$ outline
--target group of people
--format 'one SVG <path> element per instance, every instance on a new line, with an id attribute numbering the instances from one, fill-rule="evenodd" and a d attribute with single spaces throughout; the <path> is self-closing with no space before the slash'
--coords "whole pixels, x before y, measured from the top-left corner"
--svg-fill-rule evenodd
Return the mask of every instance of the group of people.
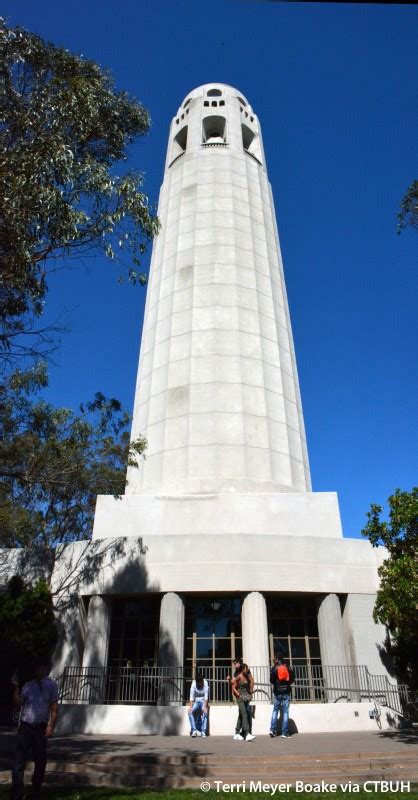
<path id="1" fill-rule="evenodd" d="M 15 756 L 12 771 L 12 783 L 11 800 L 22 800 L 24 791 L 24 771 L 26 762 L 33 757 L 35 767 L 32 779 L 32 800 L 38 800 L 44 777 L 47 757 L 47 740 L 53 733 L 58 714 L 58 688 L 56 682 L 49 677 L 50 665 L 46 663 L 37 663 L 34 668 L 33 679 L 27 682 L 20 689 L 17 677 L 13 679 L 13 703 L 21 709 Z M 227 678 L 230 685 L 232 694 L 238 706 L 238 715 L 234 736 L 235 740 L 250 742 L 256 738 L 252 733 L 252 717 L 250 704 L 254 690 L 254 679 L 248 665 L 236 658 L 233 662 L 233 674 Z M 278 711 L 282 710 L 281 736 L 285 738 L 289 736 L 288 724 L 289 716 L 289 707 L 293 677 L 292 670 L 278 654 L 270 673 L 270 682 L 273 686 L 274 702 L 269 735 L 273 737 L 277 736 Z M 209 685 L 202 672 L 198 672 L 191 686 L 188 712 L 192 737 L 206 737 L 208 726 Z"/>
<path id="2" fill-rule="evenodd" d="M 233 740 L 251 742 L 256 738 L 252 733 L 252 714 L 250 705 L 254 690 L 254 679 L 248 665 L 238 658 L 233 660 L 233 675 L 226 678 L 230 684 L 233 697 L 238 706 L 238 715 Z M 291 687 L 294 679 L 292 669 L 286 663 L 283 657 L 278 653 L 270 672 L 270 682 L 273 687 L 274 700 L 269 735 L 273 738 L 279 735 L 277 731 L 277 724 L 280 710 L 282 712 L 281 737 L 289 738 L 289 709 L 291 694 Z M 192 737 L 207 737 L 208 721 L 209 685 L 202 672 L 198 672 L 191 686 L 188 712 L 190 725 L 190 732 Z"/>

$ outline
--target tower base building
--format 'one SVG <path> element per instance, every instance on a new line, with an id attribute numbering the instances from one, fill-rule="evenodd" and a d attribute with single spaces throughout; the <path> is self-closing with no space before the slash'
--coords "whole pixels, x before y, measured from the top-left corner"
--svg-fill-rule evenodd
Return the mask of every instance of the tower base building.
<path id="1" fill-rule="evenodd" d="M 385 629 L 372 621 L 380 565 L 386 554 L 366 541 L 343 538 L 336 493 L 312 493 L 296 362 L 274 209 L 258 118 L 241 92 L 222 84 L 207 84 L 188 94 L 172 122 L 158 212 L 162 227 L 153 249 L 143 330 L 132 436 L 145 435 L 148 441 L 147 457 L 139 469 L 130 468 L 124 497 L 98 497 L 92 540 L 60 547 L 52 577 L 62 635 L 53 670 L 60 677 L 64 709 L 60 719 L 61 730 L 94 733 L 189 733 L 185 705 L 192 676 L 201 669 L 210 683 L 210 732 L 231 735 L 236 715 L 227 680 L 233 657 L 242 657 L 255 675 L 255 733 L 268 733 L 271 710 L 270 664 L 278 650 L 290 661 L 296 676 L 291 712 L 293 731 L 377 729 L 377 707 L 382 727 L 399 724 L 402 717 L 402 691 L 385 667 Z M 23 555 L 14 550 L 9 559 L 17 562 Z"/>

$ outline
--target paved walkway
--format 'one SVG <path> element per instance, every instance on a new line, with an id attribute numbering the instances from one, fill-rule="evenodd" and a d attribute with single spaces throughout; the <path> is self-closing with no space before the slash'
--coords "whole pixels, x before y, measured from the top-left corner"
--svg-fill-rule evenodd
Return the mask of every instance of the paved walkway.
<path id="1" fill-rule="evenodd" d="M 238 753 L 242 756 L 247 750 L 255 756 L 282 754 L 293 755 L 309 755 L 363 753 L 416 752 L 418 762 L 418 730 L 368 732 L 298 734 L 286 739 L 279 738 L 271 739 L 267 736 L 257 736 L 253 743 L 235 742 L 232 737 L 211 736 L 205 739 L 176 736 L 109 736 L 75 735 L 57 736 L 50 740 L 49 749 L 49 756 L 64 755 L 73 759 L 78 757 L 110 754 L 127 756 L 132 755 L 165 755 L 166 757 L 196 754 L 228 756 Z M 0 756 L 4 756 L 12 751 L 14 747 L 15 733 L 9 729 L 0 730 Z"/>

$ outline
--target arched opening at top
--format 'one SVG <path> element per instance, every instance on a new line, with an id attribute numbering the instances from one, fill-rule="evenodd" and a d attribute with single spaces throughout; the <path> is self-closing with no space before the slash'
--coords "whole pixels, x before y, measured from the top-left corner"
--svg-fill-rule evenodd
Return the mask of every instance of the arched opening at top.
<path id="1" fill-rule="evenodd" d="M 242 131 L 242 138 L 243 146 L 244 150 L 254 157 L 261 163 L 261 150 L 259 136 L 246 125 L 242 123 L 241 127 Z"/>
<path id="2" fill-rule="evenodd" d="M 185 152 L 187 145 L 188 126 L 186 124 L 176 135 L 173 140 L 171 155 L 171 161 L 172 161 Z"/>
<path id="3" fill-rule="evenodd" d="M 203 144 L 223 144 L 226 140 L 226 121 L 225 117 L 216 115 L 218 116 L 208 116 L 203 119 Z"/>
<path id="4" fill-rule="evenodd" d="M 222 95 L 222 91 L 218 89 L 211 89 L 207 91 L 207 96 L 220 96 Z"/>

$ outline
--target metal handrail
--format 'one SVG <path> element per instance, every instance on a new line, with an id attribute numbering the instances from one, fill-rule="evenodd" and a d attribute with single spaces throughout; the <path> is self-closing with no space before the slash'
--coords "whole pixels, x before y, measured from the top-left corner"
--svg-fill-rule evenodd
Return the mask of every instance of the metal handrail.
<path id="1" fill-rule="evenodd" d="M 124 666 L 118 663 L 104 667 L 66 667 L 59 681 L 60 697 L 62 703 L 104 704 L 137 704 L 162 705 L 181 704 L 187 702 L 194 671 L 189 667 L 136 666 L 133 662 L 125 662 Z M 324 702 L 328 703 L 373 701 L 385 706 L 400 714 L 407 714 L 410 701 L 408 689 L 405 685 L 392 684 L 385 675 L 372 675 L 365 666 L 353 666 L 341 665 L 331 666 L 293 666 L 294 680 L 292 688 L 293 700 L 297 702 Z M 224 665 L 202 669 L 210 687 L 210 698 L 212 703 L 228 703 L 232 701 L 230 682 L 230 669 Z M 269 666 L 250 667 L 254 678 L 254 688 L 253 701 L 258 702 L 272 702 L 272 690 Z"/>

